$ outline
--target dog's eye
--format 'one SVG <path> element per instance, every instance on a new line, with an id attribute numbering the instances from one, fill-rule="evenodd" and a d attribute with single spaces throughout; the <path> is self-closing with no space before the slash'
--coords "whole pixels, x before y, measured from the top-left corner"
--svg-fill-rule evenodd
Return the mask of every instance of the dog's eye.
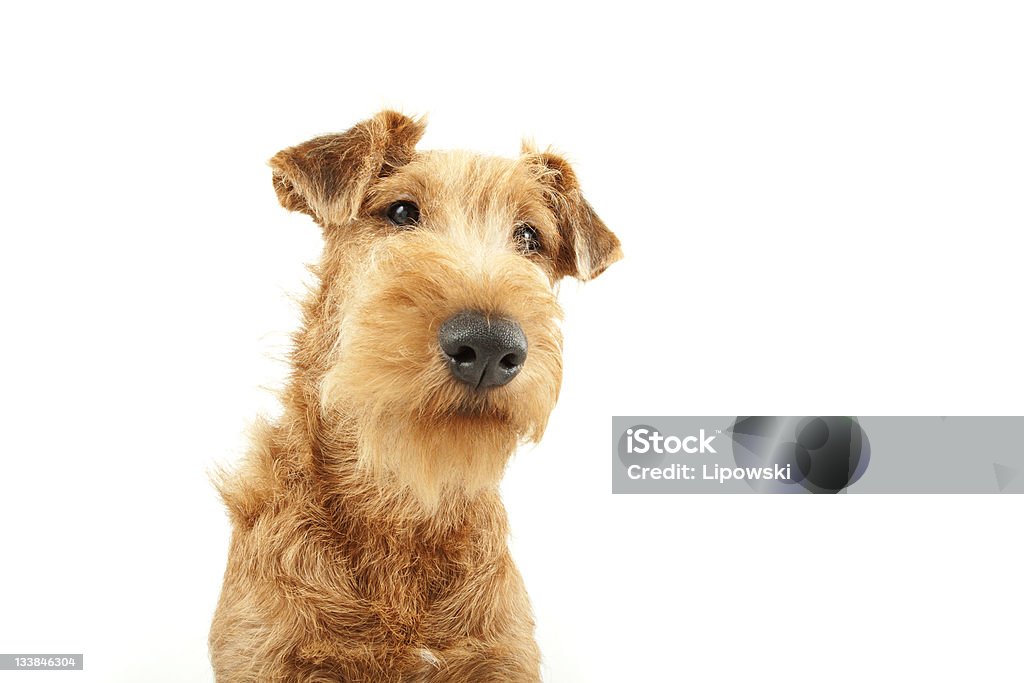
<path id="1" fill-rule="evenodd" d="M 413 202 L 407 201 L 398 201 L 390 205 L 386 211 L 386 217 L 392 224 L 402 227 L 411 227 L 419 223 L 420 213 L 418 207 Z"/>
<path id="2" fill-rule="evenodd" d="M 527 224 L 522 224 L 516 227 L 514 234 L 514 240 L 520 252 L 524 254 L 538 253 L 541 249 L 541 245 L 538 233 L 533 227 Z"/>

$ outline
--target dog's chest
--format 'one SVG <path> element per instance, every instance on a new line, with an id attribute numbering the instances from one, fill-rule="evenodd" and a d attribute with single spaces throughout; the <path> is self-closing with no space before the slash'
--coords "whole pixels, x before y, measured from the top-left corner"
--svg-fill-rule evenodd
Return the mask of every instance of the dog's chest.
<path id="1" fill-rule="evenodd" d="M 497 560 L 487 548 L 495 546 L 470 529 L 460 529 L 445 535 L 428 537 L 413 530 L 398 534 L 361 535 L 342 545 L 342 556 L 349 588 L 379 623 L 389 638 L 411 644 L 434 643 L 466 633 L 473 621 L 472 604 L 479 600 L 478 589 L 495 570 Z"/>

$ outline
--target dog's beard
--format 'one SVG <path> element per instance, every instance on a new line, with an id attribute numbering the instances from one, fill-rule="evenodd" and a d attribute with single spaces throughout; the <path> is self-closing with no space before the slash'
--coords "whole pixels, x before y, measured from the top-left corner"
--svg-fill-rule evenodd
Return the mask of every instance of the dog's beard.
<path id="1" fill-rule="evenodd" d="M 377 392 L 382 385 L 359 385 L 358 374 L 342 363 L 327 375 L 323 383 L 321 401 L 326 416 L 337 421 L 333 428 L 344 432 L 347 442 L 356 444 L 358 466 L 382 483 L 408 490 L 425 509 L 433 511 L 445 496 L 456 495 L 474 496 L 497 485 L 512 453 L 520 443 L 538 441 L 542 435 L 557 395 L 560 376 L 543 380 L 524 371 L 519 392 L 507 387 L 477 393 L 443 375 L 436 383 L 422 377 L 408 383 L 405 393 Z"/>
<path id="2" fill-rule="evenodd" d="M 519 427 L 492 412 L 473 415 L 450 413 L 435 419 L 414 418 L 396 415 L 382 416 L 376 422 L 374 429 L 364 431 L 359 438 L 361 465 L 382 470 L 380 474 L 394 479 L 401 487 L 409 489 L 427 508 L 434 508 L 443 496 L 455 494 L 475 495 L 499 481 L 509 457 L 522 439 Z"/>

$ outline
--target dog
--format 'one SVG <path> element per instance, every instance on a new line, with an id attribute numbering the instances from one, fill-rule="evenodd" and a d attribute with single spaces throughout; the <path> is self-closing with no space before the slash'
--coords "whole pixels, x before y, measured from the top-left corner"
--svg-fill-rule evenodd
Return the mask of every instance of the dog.
<path id="1" fill-rule="evenodd" d="M 559 392 L 562 371 L 557 284 L 564 276 L 590 280 L 622 256 L 619 242 L 582 195 L 575 173 L 562 156 L 524 144 L 520 158 L 506 159 L 458 151 L 416 151 L 425 122 L 386 110 L 344 132 L 318 137 L 272 157 L 273 186 L 283 207 L 310 215 L 323 229 L 324 247 L 291 354 L 292 373 L 282 394 L 283 417 L 256 423 L 252 447 L 240 467 L 217 478 L 233 529 L 223 586 L 208 640 L 217 681 L 390 682 L 539 682 L 540 658 L 528 596 L 507 547 L 508 523 L 497 485 L 516 446 L 540 439 Z"/>

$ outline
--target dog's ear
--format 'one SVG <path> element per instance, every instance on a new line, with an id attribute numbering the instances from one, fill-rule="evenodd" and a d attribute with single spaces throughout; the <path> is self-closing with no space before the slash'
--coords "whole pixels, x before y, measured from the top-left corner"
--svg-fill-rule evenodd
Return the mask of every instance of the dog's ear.
<path id="1" fill-rule="evenodd" d="M 356 217 L 366 189 L 373 180 L 389 174 L 412 159 L 415 147 L 426 127 L 423 119 L 415 120 L 394 111 L 382 111 L 372 118 L 359 123 L 344 133 L 321 136 L 279 152 L 269 162 L 273 172 L 273 183 L 280 202 L 286 209 L 307 213 L 324 227 L 344 224 Z"/>
<path id="2" fill-rule="evenodd" d="M 561 238 L 560 248 L 555 256 L 556 273 L 559 277 L 571 276 L 581 280 L 588 280 L 596 277 L 614 262 L 623 258 L 619 240 L 607 227 L 583 196 L 575 173 L 568 162 L 563 158 L 549 151 L 537 152 L 530 142 L 524 141 L 522 150 L 525 160 L 536 169 L 538 178 L 547 189 L 548 201 L 555 215 Z"/>

